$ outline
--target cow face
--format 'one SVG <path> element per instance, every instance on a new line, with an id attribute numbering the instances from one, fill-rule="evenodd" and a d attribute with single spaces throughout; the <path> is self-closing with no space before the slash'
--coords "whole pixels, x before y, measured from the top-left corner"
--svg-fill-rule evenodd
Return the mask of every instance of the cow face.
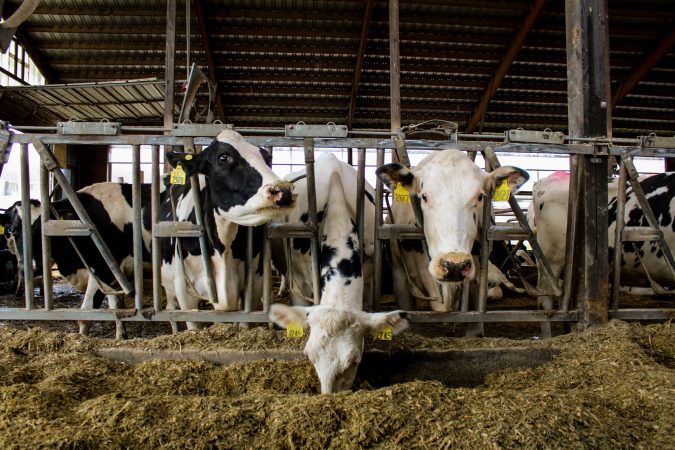
<path id="1" fill-rule="evenodd" d="M 7 239 L 7 245 L 10 252 L 15 255 L 20 265 L 22 262 L 22 250 L 23 244 L 22 229 L 23 213 L 20 201 L 16 201 L 7 211 L 8 217 L 8 223 L 5 229 L 5 236 Z M 36 269 L 40 269 L 41 258 L 38 256 L 41 251 L 41 225 L 38 221 L 41 213 L 39 201 L 30 199 L 30 209 L 33 244 L 33 253 L 34 267 L 37 262 Z"/>
<path id="2" fill-rule="evenodd" d="M 167 153 L 167 159 L 174 168 L 180 163 L 187 177 L 198 172 L 206 176 L 211 201 L 218 207 L 220 215 L 239 225 L 252 226 L 263 224 L 275 217 L 286 215 L 294 205 L 295 197 L 292 193 L 293 185 L 282 180 L 274 174 L 268 165 L 262 150 L 244 140 L 242 136 L 230 129 L 221 132 L 213 142 L 199 154 Z"/>
<path id="3" fill-rule="evenodd" d="M 396 311 L 385 313 L 367 313 L 357 310 L 347 310 L 321 306 L 305 307 L 274 304 L 270 310 L 270 319 L 282 328 L 286 328 L 292 323 L 311 330 L 305 347 L 305 353 L 314 366 L 321 385 L 321 394 L 333 393 L 349 389 L 353 384 L 364 349 L 364 336 L 369 335 L 373 336 L 384 327 L 390 327 L 394 336 L 408 327 L 407 313 L 403 311 Z"/>
<path id="4" fill-rule="evenodd" d="M 476 272 L 471 252 L 480 225 L 479 221 L 482 216 L 482 205 L 486 192 L 491 192 L 505 180 L 511 193 L 515 192 L 529 179 L 529 175 L 521 169 L 508 166 L 502 167 L 490 173 L 483 173 L 475 163 L 459 150 L 447 150 L 430 154 L 417 166 L 411 170 L 397 163 L 385 165 L 377 169 L 377 175 L 394 190 L 398 182 L 413 195 L 419 197 L 424 221 L 424 232 L 431 259 L 428 272 L 438 281 L 455 283 L 473 279 Z"/>

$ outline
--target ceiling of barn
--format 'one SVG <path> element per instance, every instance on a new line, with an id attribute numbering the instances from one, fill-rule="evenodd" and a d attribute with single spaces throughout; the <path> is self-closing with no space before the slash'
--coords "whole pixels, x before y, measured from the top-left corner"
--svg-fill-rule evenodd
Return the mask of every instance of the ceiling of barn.
<path id="1" fill-rule="evenodd" d="M 186 79 L 186 62 L 197 62 L 207 73 L 211 57 L 224 111 L 223 121 L 242 127 L 279 127 L 294 122 L 351 124 L 354 129 L 389 129 L 390 119 L 388 2 L 384 1 L 234 0 L 192 0 L 188 54 L 186 43 L 186 4 L 178 0 L 176 79 Z M 533 0 L 509 1 L 480 1 L 400 0 L 401 99 L 403 125 L 435 118 L 458 122 L 460 131 L 500 132 L 514 128 L 567 130 L 567 102 L 564 2 Z M 53 84 L 164 78 L 166 0 L 43 0 L 33 15 L 20 27 L 17 35 L 48 79 Z M 610 58 L 613 97 L 620 92 L 613 113 L 614 136 L 633 136 L 650 132 L 675 134 L 675 7 L 672 0 L 609 0 Z M 0 118 L 16 124 L 44 124 L 57 115 L 66 120 L 63 104 L 59 113 L 28 96 L 5 91 L 0 99 Z M 143 114 L 135 110 L 144 104 L 143 97 L 127 106 L 94 112 L 131 124 L 162 124 L 162 108 L 145 107 Z M 500 84 L 493 79 L 520 33 L 524 41 Z M 357 62 L 363 29 L 367 30 L 362 66 Z M 5 0 L 3 16 L 7 17 L 21 1 Z M 483 115 L 480 99 L 496 87 Z M 531 12 L 540 4 L 544 6 L 539 14 Z"/>

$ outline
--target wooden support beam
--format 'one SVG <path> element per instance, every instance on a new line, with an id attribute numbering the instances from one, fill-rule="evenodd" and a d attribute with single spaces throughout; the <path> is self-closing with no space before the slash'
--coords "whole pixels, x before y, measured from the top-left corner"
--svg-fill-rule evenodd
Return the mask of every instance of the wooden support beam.
<path id="1" fill-rule="evenodd" d="M 516 35 L 513 40 L 511 45 L 507 50 L 495 73 L 488 84 L 466 128 L 466 133 L 473 133 L 479 123 L 483 118 L 487 110 L 490 100 L 494 97 L 522 47 L 526 39 L 543 10 L 547 0 L 535 0 L 529 12 L 520 26 Z"/>
<path id="2" fill-rule="evenodd" d="M 373 13 L 375 0 L 368 0 L 366 5 L 362 27 L 357 55 L 356 64 L 354 71 L 354 79 L 352 83 L 351 92 L 346 123 L 347 128 L 351 131 L 355 110 L 356 102 L 364 59 L 367 40 Z"/>
<path id="3" fill-rule="evenodd" d="M 669 51 L 675 44 L 675 26 L 667 36 L 662 39 L 652 51 L 648 53 L 627 78 L 617 89 L 612 98 L 612 111 L 616 105 L 624 99 L 647 74 Z"/>
<path id="4" fill-rule="evenodd" d="M 197 19 L 204 51 L 206 55 L 208 72 L 208 76 L 215 88 L 216 115 L 221 121 L 225 122 L 225 113 L 219 88 L 217 73 L 207 27 L 202 5 L 202 0 L 194 0 L 194 8 Z"/>
<path id="5" fill-rule="evenodd" d="M 566 11 L 568 75 L 568 117 L 570 137 L 609 137 L 610 121 L 608 103 L 610 98 L 607 0 L 566 0 Z M 605 324 L 608 319 L 609 285 L 608 242 L 608 220 L 607 181 L 608 157 L 600 154 L 577 156 L 581 179 L 578 199 L 571 198 L 570 203 L 579 201 L 574 252 L 574 267 L 579 269 L 573 274 L 572 283 L 577 289 L 578 306 L 580 311 L 579 329 L 593 328 Z M 600 153 L 607 148 L 597 144 L 594 151 Z"/>

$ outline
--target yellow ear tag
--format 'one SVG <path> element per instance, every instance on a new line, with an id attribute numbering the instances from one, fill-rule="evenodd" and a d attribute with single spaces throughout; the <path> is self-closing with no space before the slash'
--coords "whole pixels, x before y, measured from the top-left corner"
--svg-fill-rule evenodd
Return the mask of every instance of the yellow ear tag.
<path id="1" fill-rule="evenodd" d="M 5 229 L 4 226 L 0 225 L 0 234 L 4 234 Z"/>
<path id="2" fill-rule="evenodd" d="M 394 200 L 403 203 L 410 203 L 410 195 L 407 189 L 404 188 L 400 182 L 398 182 L 394 191 Z"/>
<path id="3" fill-rule="evenodd" d="M 508 184 L 508 180 L 504 179 L 499 187 L 495 191 L 493 197 L 493 201 L 508 201 L 510 197 L 510 190 Z"/>
<path id="4" fill-rule="evenodd" d="M 392 339 L 393 334 L 392 329 L 391 327 L 384 327 L 382 328 L 377 330 L 376 336 L 376 340 L 391 341 Z"/>
<path id="5" fill-rule="evenodd" d="M 299 338 L 303 337 L 304 333 L 304 329 L 303 326 L 295 322 L 290 322 L 292 323 L 289 323 L 286 329 L 286 333 L 287 337 L 295 338 Z"/>
<path id="6" fill-rule="evenodd" d="M 186 181 L 186 175 L 181 163 L 178 163 L 176 167 L 171 171 L 170 176 L 170 184 L 185 185 Z"/>
<path id="7" fill-rule="evenodd" d="M 190 154 L 186 154 L 185 156 L 185 160 L 189 161 L 194 157 Z"/>

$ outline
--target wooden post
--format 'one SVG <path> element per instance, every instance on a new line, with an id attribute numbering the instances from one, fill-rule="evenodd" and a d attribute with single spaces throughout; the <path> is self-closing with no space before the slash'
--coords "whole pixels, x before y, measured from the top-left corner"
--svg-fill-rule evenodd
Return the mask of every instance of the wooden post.
<path id="1" fill-rule="evenodd" d="M 610 124 L 610 108 L 608 31 L 607 0 L 566 0 L 567 61 L 569 137 L 607 137 Z M 579 217 L 574 256 L 580 271 L 574 274 L 580 313 L 579 329 L 588 329 L 607 323 L 609 292 L 607 184 L 608 156 L 602 154 L 607 148 L 603 145 L 596 145 L 596 155 L 579 157 L 578 169 L 581 177 L 581 189 L 579 199 Z"/>

